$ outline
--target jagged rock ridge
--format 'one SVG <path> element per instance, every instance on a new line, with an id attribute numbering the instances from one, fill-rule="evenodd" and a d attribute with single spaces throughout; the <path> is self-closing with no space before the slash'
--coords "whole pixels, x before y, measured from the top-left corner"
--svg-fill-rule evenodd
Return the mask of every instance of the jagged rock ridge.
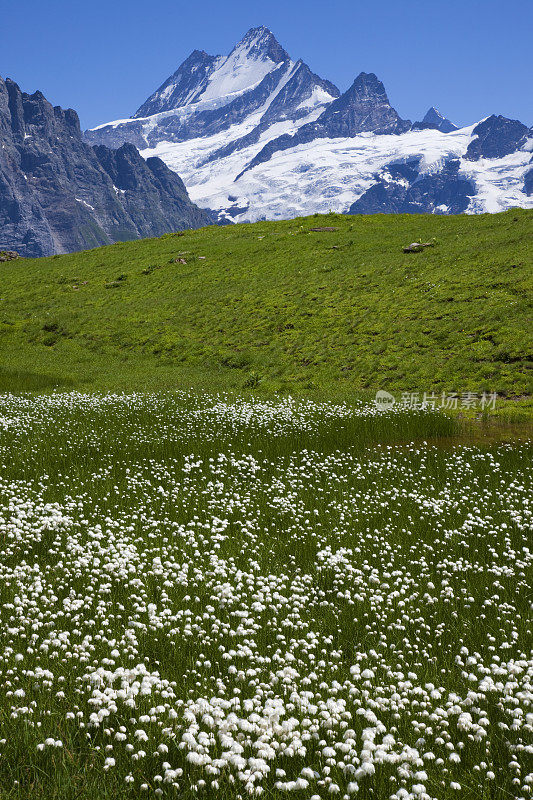
<path id="1" fill-rule="evenodd" d="M 255 157 L 247 168 L 251 169 L 257 165 L 270 159 L 275 152 L 288 149 L 323 138 L 336 138 L 353 137 L 360 133 L 367 132 L 378 134 L 400 134 L 410 129 L 411 121 L 402 120 L 390 104 L 382 82 L 372 73 L 360 73 L 350 88 L 328 106 L 316 121 L 304 125 L 293 135 L 284 135 L 269 142 Z"/>
<path id="2" fill-rule="evenodd" d="M 141 148 L 156 147 L 161 141 L 178 143 L 201 137 L 211 137 L 245 123 L 246 130 L 235 136 L 232 152 L 260 140 L 262 134 L 277 122 L 293 123 L 304 122 L 315 112 L 315 117 L 340 93 L 336 86 L 314 74 L 302 60 L 294 62 L 268 29 L 263 26 L 251 29 L 226 57 L 209 55 L 196 49 L 139 109 L 131 120 L 121 120 L 85 132 L 87 141 L 116 147 L 128 140 Z"/>
<path id="3" fill-rule="evenodd" d="M 183 106 L 192 103 L 206 84 L 209 76 L 214 70 L 220 57 L 208 55 L 205 51 L 194 50 L 191 54 L 171 76 L 145 101 L 133 116 L 133 118 L 142 118 Z"/>
<path id="4" fill-rule="evenodd" d="M 39 91 L 31 95 L 22 92 L 13 80 L 0 78 L 0 249 L 13 249 L 25 256 L 40 256 L 73 251 L 140 237 L 156 236 L 169 231 L 209 224 L 213 219 L 212 215 L 191 203 L 182 180 L 158 158 L 143 159 L 133 145 L 125 144 L 115 151 L 103 146 L 94 148 L 83 141 L 77 114 L 72 110 L 53 107 Z"/>

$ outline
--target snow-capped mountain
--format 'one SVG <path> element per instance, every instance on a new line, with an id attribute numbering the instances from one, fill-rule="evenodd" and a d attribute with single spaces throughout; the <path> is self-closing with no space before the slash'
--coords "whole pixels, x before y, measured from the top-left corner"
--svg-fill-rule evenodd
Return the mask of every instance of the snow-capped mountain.
<path id="1" fill-rule="evenodd" d="M 291 149 L 298 145 L 311 143 L 319 139 L 353 138 L 362 133 L 369 132 L 376 134 L 400 134 L 412 128 L 409 120 L 402 120 L 390 104 L 383 85 L 374 74 L 361 73 L 347 91 L 329 104 L 316 120 L 302 125 L 295 134 L 285 134 L 269 142 L 254 158 L 248 166 L 248 170 L 270 159 L 277 151 Z"/>
<path id="2" fill-rule="evenodd" d="M 89 142 L 118 147 L 127 141 L 136 145 L 145 157 L 157 156 L 182 176 L 194 202 L 217 211 L 222 219 L 237 221 L 282 218 L 331 210 L 350 213 L 399 212 L 465 213 L 494 212 L 514 206 L 533 207 L 533 130 L 517 121 L 495 116 L 460 130 L 432 106 L 420 122 L 405 121 L 392 106 L 381 81 L 372 73 L 361 72 L 345 93 L 317 75 L 301 60 L 294 61 L 266 27 L 252 28 L 227 56 L 212 56 L 196 49 L 131 118 L 102 125 L 84 134 Z"/>
<path id="3" fill-rule="evenodd" d="M 226 104 L 237 96 L 257 86 L 272 72 L 281 74 L 278 68 L 290 64 L 290 56 L 279 44 L 271 32 L 265 28 L 251 29 L 243 39 L 232 51 L 228 57 L 210 56 L 202 51 L 194 51 L 191 55 L 179 68 L 140 108 L 134 116 L 138 118 L 208 101 L 219 101 L 226 97 Z"/>
<path id="4" fill-rule="evenodd" d="M 195 50 L 178 69 L 139 109 L 131 119 L 117 121 L 85 133 L 89 142 L 118 146 L 128 140 L 141 148 L 152 148 L 162 141 L 179 143 L 196 139 L 212 139 L 231 130 L 230 135 L 214 140 L 215 146 L 209 149 L 212 153 L 230 141 L 243 148 L 252 140 L 260 141 L 261 135 L 271 129 L 273 134 L 295 130 L 295 126 L 315 119 L 340 93 L 334 85 L 318 77 L 301 61 L 293 62 L 268 29 L 262 27 L 250 30 L 227 57 L 211 56 Z M 279 122 L 283 127 L 273 128 Z"/>

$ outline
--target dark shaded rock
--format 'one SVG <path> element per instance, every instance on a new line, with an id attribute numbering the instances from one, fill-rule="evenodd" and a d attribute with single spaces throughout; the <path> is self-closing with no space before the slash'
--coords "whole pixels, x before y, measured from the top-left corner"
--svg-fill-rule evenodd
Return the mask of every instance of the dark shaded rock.
<path id="1" fill-rule="evenodd" d="M 221 213 L 230 218 L 234 219 L 242 214 L 246 213 L 249 209 L 248 205 L 244 206 L 240 206 L 235 204 L 225 209 Z"/>
<path id="2" fill-rule="evenodd" d="M 137 229 L 142 230 L 143 237 L 160 235 L 171 230 L 201 227 L 215 222 L 212 214 L 192 204 L 181 178 L 167 167 L 161 159 L 154 157 L 149 158 L 145 161 L 133 145 L 127 144 L 116 150 L 111 150 L 102 146 L 96 146 L 94 150 L 99 161 L 111 178 L 114 185 L 120 194 L 121 204 Z"/>
<path id="3" fill-rule="evenodd" d="M 521 148 L 530 134 L 529 128 L 517 120 L 513 120 L 500 116 L 493 115 L 474 127 L 473 134 L 477 137 L 470 142 L 464 158 L 473 161 L 482 158 L 501 158 Z"/>
<path id="4" fill-rule="evenodd" d="M 458 127 L 448 119 L 442 116 L 435 107 L 431 107 L 424 117 L 422 121 L 415 122 L 412 127 L 413 130 L 436 129 L 444 133 L 448 133 L 459 129 Z"/>
<path id="5" fill-rule="evenodd" d="M 341 95 L 339 89 L 331 82 L 323 79 L 311 71 L 307 64 L 300 60 L 293 67 L 290 78 L 278 93 L 264 114 L 261 121 L 270 124 L 288 119 L 295 120 L 309 112 L 306 103 L 311 97 L 317 88 L 321 89 L 333 98 L 337 98 Z"/>
<path id="6" fill-rule="evenodd" d="M 205 90 L 209 78 L 221 57 L 209 55 L 203 51 L 194 50 L 191 54 L 180 66 L 140 107 L 132 118 L 141 118 L 180 107 L 188 103 L 193 103 L 198 95 Z"/>
<path id="7" fill-rule="evenodd" d="M 365 131 L 381 134 L 401 134 L 410 128 L 411 122 L 401 119 L 396 111 L 390 104 L 382 82 L 378 80 L 375 74 L 362 72 L 347 91 L 329 105 L 316 122 L 310 125 L 316 125 L 321 135 L 333 138 L 344 137 L 350 137 Z"/>
<path id="8" fill-rule="evenodd" d="M 39 91 L 31 95 L 23 93 L 13 81 L 0 79 L 0 249 L 15 247 L 24 256 L 32 257 L 79 250 L 120 241 L 210 224 L 213 216 L 192 204 L 180 179 L 158 159 L 143 160 L 135 147 L 128 145 L 114 152 L 102 147 L 97 151 L 83 141 L 76 112 L 52 106 Z"/>
<path id="9" fill-rule="evenodd" d="M 247 49 L 249 56 L 264 60 L 269 59 L 273 62 L 278 64 L 290 60 L 290 56 L 280 44 L 272 32 L 265 26 L 259 26 L 248 31 L 243 38 L 235 47 L 229 57 L 239 49 Z"/>
<path id="10" fill-rule="evenodd" d="M 439 172 L 419 177 L 419 159 L 405 163 L 392 163 L 376 176 L 376 181 L 348 210 L 348 214 L 438 213 L 455 214 L 464 212 L 468 207 L 471 197 L 476 194 L 475 185 L 459 175 L 460 163 L 457 159 L 449 159 Z"/>

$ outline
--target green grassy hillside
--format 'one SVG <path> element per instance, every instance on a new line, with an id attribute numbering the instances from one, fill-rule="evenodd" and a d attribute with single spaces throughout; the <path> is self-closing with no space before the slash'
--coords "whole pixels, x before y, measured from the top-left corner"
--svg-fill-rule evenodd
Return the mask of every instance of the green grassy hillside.
<path id="1" fill-rule="evenodd" d="M 396 391 L 495 391 L 508 397 L 531 395 L 533 349 L 531 291 L 533 282 L 531 257 L 533 212 L 514 210 L 500 215 L 464 216 L 317 216 L 288 221 L 199 230 L 110 246 L 72 255 L 0 264 L 0 389 L 47 388 L 55 384 L 86 389 L 145 389 L 193 386 L 199 389 L 312 392 L 326 396 L 347 396 L 380 388 Z M 412 242 L 434 240 L 436 245 L 416 254 L 403 254 L 402 247 Z M 311 227 L 334 226 L 336 231 L 312 232 Z"/>

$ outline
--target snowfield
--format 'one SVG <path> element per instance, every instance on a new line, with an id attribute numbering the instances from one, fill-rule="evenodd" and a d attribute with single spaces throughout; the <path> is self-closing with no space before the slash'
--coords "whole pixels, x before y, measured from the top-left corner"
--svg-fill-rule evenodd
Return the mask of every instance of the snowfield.
<path id="1" fill-rule="evenodd" d="M 459 158 L 465 153 L 472 136 L 473 125 L 448 134 L 435 130 L 411 131 L 401 136 L 392 135 L 378 136 L 370 133 L 344 139 L 324 139 L 276 153 L 270 161 L 259 165 L 235 180 L 267 139 L 292 131 L 289 125 L 280 124 L 275 132 L 269 131 L 262 143 L 215 162 L 206 162 L 208 155 L 236 136 L 231 129 L 216 137 L 190 141 L 177 144 L 164 142 L 142 152 L 143 157 L 158 156 L 172 169 L 181 175 L 188 189 L 192 200 L 201 206 L 215 209 L 228 207 L 228 197 L 235 197 L 234 206 L 248 209 L 235 216 L 235 221 L 256 221 L 260 219 L 278 219 L 331 211 L 342 213 L 375 182 L 374 175 L 392 161 L 404 162 L 419 155 L 423 156 L 422 175 L 437 172 L 449 157 Z M 468 213 L 499 212 L 513 206 L 533 208 L 533 197 L 528 198 L 523 191 L 524 175 L 530 167 L 531 151 L 524 150 L 499 159 L 481 159 L 477 161 L 461 160 L 461 174 L 475 182 L 479 195 L 472 200 Z"/>

